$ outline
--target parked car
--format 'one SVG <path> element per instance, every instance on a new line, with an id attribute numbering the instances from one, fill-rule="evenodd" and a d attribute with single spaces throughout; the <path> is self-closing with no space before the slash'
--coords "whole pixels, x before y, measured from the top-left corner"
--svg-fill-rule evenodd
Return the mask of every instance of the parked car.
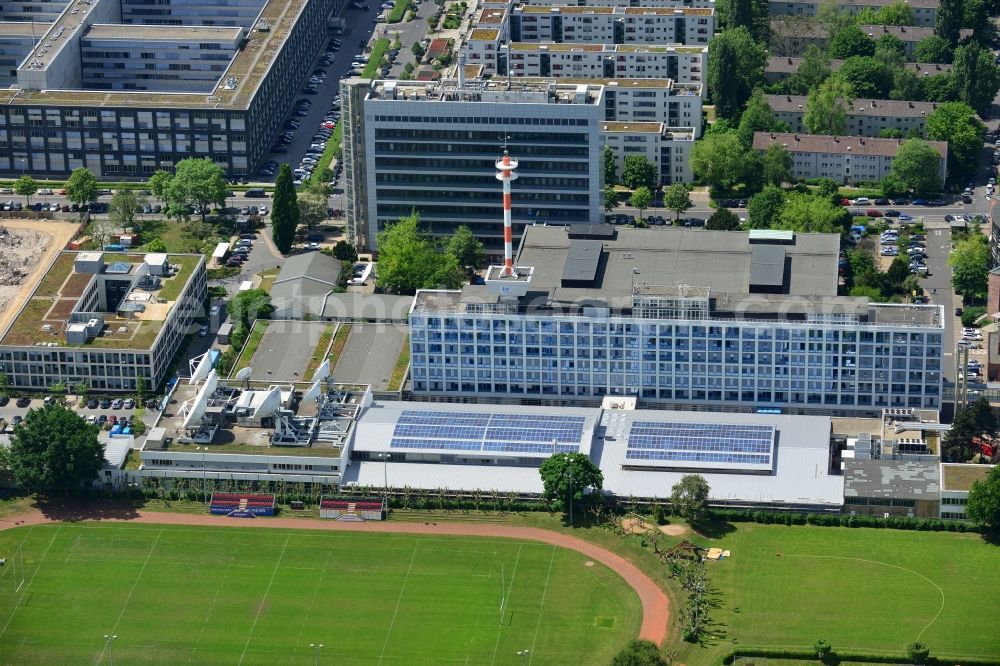
<path id="1" fill-rule="evenodd" d="M 26 397 L 19 397 L 15 403 L 18 408 L 27 408 L 30 404 L 30 399 Z"/>
<path id="2" fill-rule="evenodd" d="M 893 209 L 887 209 L 884 213 L 884 217 L 897 218 L 901 215 L 900 211 Z"/>
<path id="3" fill-rule="evenodd" d="M 129 398 L 124 401 L 123 408 L 126 409 L 134 409 L 136 404 L 134 399 L 130 398 Z"/>
<path id="4" fill-rule="evenodd" d="M 875 209 L 869 209 L 866 211 L 866 215 L 871 218 L 878 218 L 883 216 L 879 210 Z"/>

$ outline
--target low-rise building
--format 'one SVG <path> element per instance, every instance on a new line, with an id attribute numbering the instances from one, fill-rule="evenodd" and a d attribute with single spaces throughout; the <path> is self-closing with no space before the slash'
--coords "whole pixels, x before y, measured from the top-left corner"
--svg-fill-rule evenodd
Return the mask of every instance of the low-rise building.
<path id="1" fill-rule="evenodd" d="M 768 59 L 765 71 L 765 78 L 768 83 L 776 83 L 796 73 L 803 62 L 805 58 L 784 56 L 773 56 Z M 920 78 L 952 73 L 952 65 L 943 63 L 906 63 L 905 67 L 913 72 Z M 843 65 L 844 60 L 838 59 L 830 59 L 831 70 L 835 72 Z"/>
<path id="2" fill-rule="evenodd" d="M 822 0 L 779 0 L 769 4 L 770 15 L 777 16 L 815 17 L 823 4 Z M 939 0 L 907 0 L 906 5 L 912 10 L 914 25 L 931 27 L 935 26 L 937 11 Z M 852 15 L 856 14 L 865 8 L 877 11 L 894 4 L 895 0 L 838 0 L 834 4 L 840 11 Z"/>
<path id="3" fill-rule="evenodd" d="M 859 136 L 876 137 L 884 130 L 900 130 L 904 136 L 923 136 L 926 119 L 937 107 L 937 103 L 913 101 L 870 99 L 856 99 L 848 101 L 846 132 Z M 764 95 L 776 118 L 788 124 L 791 131 L 798 133 L 806 131 L 803 122 L 808 102 L 808 96 L 784 95 Z"/>
<path id="4" fill-rule="evenodd" d="M 941 489 L 940 518 L 968 519 L 965 508 L 972 485 L 976 482 L 985 482 L 987 477 L 995 466 L 984 464 L 959 464 L 945 463 L 940 465 Z"/>
<path id="5" fill-rule="evenodd" d="M 827 29 L 817 21 L 807 17 L 785 17 L 771 18 L 772 38 L 770 44 L 770 53 L 775 56 L 800 56 L 810 44 L 825 50 L 828 44 L 829 36 Z M 903 42 L 908 60 L 913 60 L 916 44 L 922 40 L 935 34 L 933 26 L 897 26 L 861 25 L 858 27 L 876 41 L 885 35 L 893 35 Z M 963 28 L 960 32 L 961 40 L 973 35 L 971 29 Z"/>
<path id="6" fill-rule="evenodd" d="M 657 168 L 657 183 L 664 186 L 676 183 L 693 183 L 693 173 L 690 166 L 690 152 L 696 137 L 695 128 L 668 127 L 665 123 L 647 122 L 607 122 L 602 125 L 601 131 L 603 144 L 611 148 L 615 153 L 617 173 L 622 173 L 625 157 L 632 155 L 642 155 Z"/>
<path id="7" fill-rule="evenodd" d="M 848 460 L 845 465 L 844 484 L 844 512 L 851 515 L 896 516 L 931 518 L 940 517 L 941 493 L 940 463 L 935 460 Z"/>
<path id="8" fill-rule="evenodd" d="M 877 182 L 889 174 L 893 160 L 904 140 L 847 136 L 834 136 L 791 133 L 755 132 L 753 146 L 755 150 L 764 151 L 773 144 L 783 145 L 792 156 L 792 176 L 800 179 L 829 178 L 844 184 L 856 184 Z M 929 145 L 940 154 L 938 173 L 943 184 L 947 173 L 947 142 L 927 141 Z"/>
<path id="9" fill-rule="evenodd" d="M 289 319 L 318 318 L 323 315 L 328 299 L 337 289 L 341 273 L 341 262 L 333 257 L 317 251 L 296 254 L 286 259 L 270 291 L 275 319 Z"/>
<path id="10" fill-rule="evenodd" d="M 97 252 L 62 252 L 52 261 L 40 282 L 33 288 L 0 339 L 0 367 L 11 387 L 42 392 L 59 383 L 71 389 L 83 384 L 91 391 L 135 392 L 140 377 L 148 388 L 158 387 L 166 378 L 174 355 L 194 328 L 195 319 L 202 316 L 206 289 L 205 259 L 202 255 L 169 254 L 116 254 Z"/>

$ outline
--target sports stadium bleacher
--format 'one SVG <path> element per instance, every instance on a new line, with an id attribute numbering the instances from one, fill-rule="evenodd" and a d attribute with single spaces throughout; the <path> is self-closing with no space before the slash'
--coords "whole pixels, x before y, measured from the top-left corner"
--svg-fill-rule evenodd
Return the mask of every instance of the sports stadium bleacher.
<path id="1" fill-rule="evenodd" d="M 385 520 L 384 500 L 371 498 L 361 499 L 328 498 L 321 498 L 320 507 L 320 517 L 338 520 L 351 521 Z"/>
<path id="2" fill-rule="evenodd" d="M 238 517 L 273 516 L 275 507 L 275 498 L 274 494 L 248 493 L 229 493 L 213 492 L 210 505 L 210 513 Z"/>

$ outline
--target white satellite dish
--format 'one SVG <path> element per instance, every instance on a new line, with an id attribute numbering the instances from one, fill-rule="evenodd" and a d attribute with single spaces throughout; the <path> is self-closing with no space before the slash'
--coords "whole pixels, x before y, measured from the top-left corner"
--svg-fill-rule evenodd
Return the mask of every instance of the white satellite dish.
<path id="1" fill-rule="evenodd" d="M 315 381 L 312 385 L 305 393 L 302 398 L 302 403 L 307 403 L 316 399 L 320 395 L 321 389 L 321 381 Z"/>
<path id="2" fill-rule="evenodd" d="M 257 419 L 267 415 L 275 413 L 281 405 L 281 392 L 279 387 L 272 387 L 264 396 L 257 405 L 251 418 Z"/>
<path id="3" fill-rule="evenodd" d="M 205 382 L 194 399 L 185 403 L 182 410 L 187 412 L 182 427 L 186 429 L 190 428 L 198 423 L 204 415 L 207 408 L 208 397 L 214 392 L 217 385 L 218 377 L 214 369 L 209 374 Z"/>
<path id="4" fill-rule="evenodd" d="M 234 379 L 241 381 L 250 378 L 251 374 L 252 368 L 248 366 L 248 367 L 242 369 L 235 374 Z"/>
<path id="5" fill-rule="evenodd" d="M 323 363 L 314 373 L 310 381 L 315 382 L 325 380 L 329 376 L 330 372 L 330 368 L 329 359 L 325 359 Z"/>
<path id="6" fill-rule="evenodd" d="M 211 352 L 206 352 L 199 357 L 198 363 L 191 376 L 190 384 L 196 384 L 208 375 L 212 368 Z"/>

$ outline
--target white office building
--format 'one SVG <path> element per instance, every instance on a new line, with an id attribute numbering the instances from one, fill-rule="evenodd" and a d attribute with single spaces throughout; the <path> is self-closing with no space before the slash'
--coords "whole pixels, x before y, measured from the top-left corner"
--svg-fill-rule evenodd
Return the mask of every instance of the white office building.
<path id="1" fill-rule="evenodd" d="M 686 409 L 771 410 L 833 414 L 881 413 L 883 407 L 939 408 L 942 400 L 943 314 L 940 306 L 875 304 L 866 298 L 837 297 L 838 236 L 830 234 L 708 232 L 676 229 L 658 232 L 601 225 L 591 228 L 527 227 L 516 258 L 518 279 L 487 277 L 485 286 L 470 285 L 459 291 L 418 291 L 410 317 L 412 391 L 424 397 L 565 402 L 597 401 L 606 396 L 634 396 L 641 402 Z"/>
<path id="2" fill-rule="evenodd" d="M 659 44 L 708 45 L 715 32 L 715 9 L 678 7 L 582 7 L 521 5 L 514 7 L 509 16 L 508 36 L 511 42 L 547 42 L 625 44 L 634 43 Z"/>
<path id="3" fill-rule="evenodd" d="M 619 174 L 623 172 L 624 158 L 630 155 L 641 155 L 657 167 L 657 183 L 664 186 L 676 183 L 691 183 L 694 178 L 690 163 L 690 152 L 696 137 L 695 128 L 668 127 L 665 123 L 649 122 L 607 122 L 602 125 L 602 143 L 614 151 L 616 158 L 616 170 Z"/>

